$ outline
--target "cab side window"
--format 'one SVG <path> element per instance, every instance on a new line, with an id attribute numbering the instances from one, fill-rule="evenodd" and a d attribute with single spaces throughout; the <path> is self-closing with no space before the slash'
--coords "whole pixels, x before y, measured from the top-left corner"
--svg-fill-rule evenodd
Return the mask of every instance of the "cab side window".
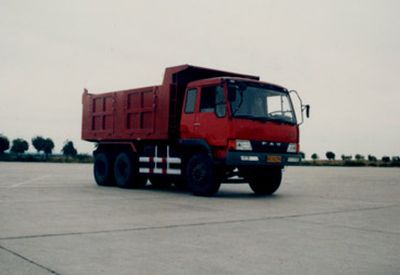
<path id="1" fill-rule="evenodd" d="M 215 92 L 216 88 L 215 86 L 212 86 L 208 87 L 203 87 L 201 90 L 200 108 L 200 112 L 214 112 L 215 108 L 215 100 L 216 94 Z"/>
<path id="2" fill-rule="evenodd" d="M 194 113 L 196 105 L 197 91 L 197 89 L 190 89 L 189 91 L 188 89 L 187 95 L 185 107 L 184 111 L 186 112 L 184 113 Z"/>
<path id="3" fill-rule="evenodd" d="M 201 89 L 200 108 L 200 112 L 215 112 L 216 116 L 219 117 L 224 117 L 226 113 L 226 107 L 224 91 L 223 87 L 220 85 L 216 86 L 212 86 L 204 87 Z"/>

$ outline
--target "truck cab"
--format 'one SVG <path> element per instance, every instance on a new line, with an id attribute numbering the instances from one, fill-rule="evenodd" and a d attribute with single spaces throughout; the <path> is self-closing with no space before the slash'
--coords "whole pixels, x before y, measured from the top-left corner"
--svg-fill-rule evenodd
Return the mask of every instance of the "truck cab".
<path id="1" fill-rule="evenodd" d="M 289 93 L 285 88 L 267 83 L 240 78 L 213 78 L 189 83 L 186 92 L 181 118 L 181 126 L 180 131 L 182 139 L 201 139 L 207 142 L 212 152 L 213 157 L 231 165 L 244 165 L 248 164 L 255 165 L 284 165 L 288 163 L 296 163 L 300 162 L 299 149 L 299 128 L 296 116 Z"/>
<path id="2" fill-rule="evenodd" d="M 281 86 L 244 78 L 234 77 L 219 77 L 191 82 L 187 86 L 181 117 L 181 125 L 180 132 L 182 140 L 190 140 L 209 145 L 208 151 L 219 171 L 223 170 L 223 180 L 228 182 L 230 177 L 238 176 L 245 178 L 256 193 L 272 193 L 279 187 L 282 175 L 282 168 L 286 165 L 297 165 L 301 159 L 299 152 L 299 126 L 293 106 L 289 91 Z M 266 179 L 270 179 L 270 183 L 266 184 Z"/>

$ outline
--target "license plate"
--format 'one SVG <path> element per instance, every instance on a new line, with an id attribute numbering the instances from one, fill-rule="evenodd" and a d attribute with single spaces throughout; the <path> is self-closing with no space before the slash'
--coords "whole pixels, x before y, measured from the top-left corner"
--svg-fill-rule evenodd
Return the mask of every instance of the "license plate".
<path id="1" fill-rule="evenodd" d="M 280 156 L 267 156 L 267 162 L 270 163 L 281 163 L 282 159 L 282 157 Z"/>

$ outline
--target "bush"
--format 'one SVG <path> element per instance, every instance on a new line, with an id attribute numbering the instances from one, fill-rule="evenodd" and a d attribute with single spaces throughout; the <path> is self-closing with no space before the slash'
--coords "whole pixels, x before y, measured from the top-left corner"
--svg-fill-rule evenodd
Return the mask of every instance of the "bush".
<path id="1" fill-rule="evenodd" d="M 352 155 L 343 155 L 345 154 L 341 155 L 342 160 L 345 161 L 350 161 L 352 159 Z"/>
<path id="2" fill-rule="evenodd" d="M 356 154 L 355 157 L 355 158 L 357 161 L 361 161 L 365 160 L 365 157 L 364 156 L 360 154 Z"/>
<path id="3" fill-rule="evenodd" d="M 393 156 L 392 158 L 392 162 L 400 162 L 400 157 L 398 156 Z"/>
<path id="4" fill-rule="evenodd" d="M 344 166 L 350 166 L 355 167 L 362 166 L 366 166 L 366 163 L 363 161 L 345 161 L 344 164 Z"/>

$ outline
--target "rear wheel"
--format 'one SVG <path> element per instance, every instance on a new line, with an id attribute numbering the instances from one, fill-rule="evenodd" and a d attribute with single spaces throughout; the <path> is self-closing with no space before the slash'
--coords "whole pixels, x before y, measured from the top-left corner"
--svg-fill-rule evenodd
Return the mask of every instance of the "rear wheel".
<path id="1" fill-rule="evenodd" d="M 134 154 L 126 152 L 122 152 L 117 155 L 114 164 L 114 173 L 115 181 L 118 187 L 125 188 L 140 188 L 145 186 L 147 179 L 139 175 L 139 168 L 137 158 Z"/>
<path id="2" fill-rule="evenodd" d="M 256 172 L 249 176 L 247 178 L 249 182 L 249 185 L 254 192 L 255 193 L 259 195 L 270 195 L 274 193 L 280 186 L 282 177 L 282 169 L 280 168 L 268 168 L 261 172 Z"/>
<path id="3" fill-rule="evenodd" d="M 114 185 L 113 168 L 112 158 L 110 154 L 103 152 L 99 152 L 94 155 L 94 175 L 96 183 L 100 186 L 110 186 Z"/>
<path id="4" fill-rule="evenodd" d="M 187 185 L 194 195 L 203 196 L 211 196 L 215 194 L 219 189 L 221 183 L 217 179 L 214 169 L 214 165 L 212 159 L 208 155 L 204 154 L 196 154 L 190 158 L 187 167 L 186 171 L 187 175 Z"/>

